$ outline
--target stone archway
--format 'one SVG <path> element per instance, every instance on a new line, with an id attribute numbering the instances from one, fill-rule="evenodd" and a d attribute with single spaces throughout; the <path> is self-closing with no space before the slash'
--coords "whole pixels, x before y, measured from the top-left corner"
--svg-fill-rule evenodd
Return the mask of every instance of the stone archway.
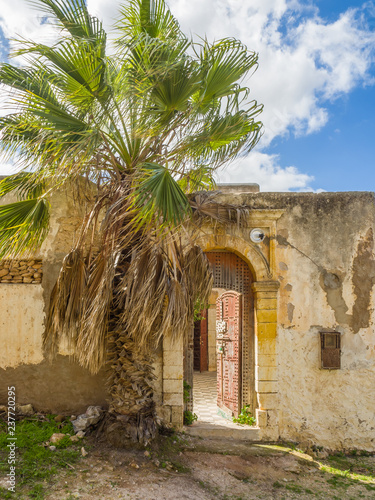
<path id="1" fill-rule="evenodd" d="M 257 404 L 255 393 L 255 380 L 254 376 L 255 372 L 254 341 L 254 301 L 252 288 L 253 278 L 252 273 L 247 263 L 240 257 L 232 252 L 224 251 L 208 251 L 206 254 L 211 265 L 213 273 L 214 281 L 213 288 L 237 292 L 242 295 L 241 356 L 239 361 L 241 366 L 240 406 L 249 405 L 254 415 Z"/>
<path id="2" fill-rule="evenodd" d="M 232 234 L 206 234 L 201 236 L 198 243 L 206 253 L 223 252 L 229 252 L 239 257 L 249 268 L 254 280 L 251 284 L 254 303 L 254 360 L 252 366 L 255 367 L 254 381 L 256 401 L 254 401 L 257 424 L 261 431 L 261 438 L 268 439 L 278 439 L 278 385 L 276 339 L 277 335 L 277 310 L 279 282 L 274 279 L 275 273 L 275 239 L 270 239 L 268 260 L 261 256 L 257 246 L 242 238 Z M 271 215 L 270 232 L 274 236 L 276 232 L 276 221 L 280 216 L 280 212 Z"/>
<path id="3" fill-rule="evenodd" d="M 277 295 L 279 283 L 276 279 L 276 222 L 283 212 L 279 210 L 260 210 L 249 213 L 249 225 L 246 229 L 236 228 L 229 228 L 227 233 L 224 228 L 220 228 L 207 226 L 197 240 L 197 244 L 206 252 L 229 252 L 236 255 L 246 263 L 254 280 L 251 285 L 254 302 L 254 378 L 256 415 L 261 439 L 278 439 L 278 386 L 276 340 L 277 332 Z M 163 347 L 162 391 L 163 397 L 161 411 L 165 420 L 178 427 L 182 426 L 183 400 L 183 380 L 191 381 L 188 367 L 193 366 L 191 341 L 187 347 L 181 340 L 173 343 L 165 339 Z M 262 245 L 254 244 L 249 237 L 249 231 L 254 227 L 264 228 L 266 238 Z M 192 409 L 191 401 L 187 405 L 187 409 Z"/>

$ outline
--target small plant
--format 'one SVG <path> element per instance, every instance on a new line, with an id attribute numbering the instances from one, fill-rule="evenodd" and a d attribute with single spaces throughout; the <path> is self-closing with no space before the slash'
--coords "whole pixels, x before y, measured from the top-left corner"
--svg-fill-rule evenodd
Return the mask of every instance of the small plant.
<path id="1" fill-rule="evenodd" d="M 251 405 L 245 405 L 242 409 L 240 414 L 239 414 L 237 418 L 233 417 L 233 419 L 232 419 L 234 423 L 244 424 L 252 426 L 256 424 L 256 418 L 252 416 L 249 410 L 250 406 Z"/>
<path id="2" fill-rule="evenodd" d="M 204 312 L 209 308 L 209 304 L 206 303 L 202 301 L 198 298 L 195 303 L 194 308 L 194 322 L 199 321 L 206 319 L 203 315 Z"/>
<path id="3" fill-rule="evenodd" d="M 199 418 L 198 417 L 195 413 L 194 413 L 186 408 L 187 402 L 188 404 L 190 400 L 191 390 L 191 386 L 185 381 L 183 381 L 183 398 L 185 405 L 184 415 L 183 422 L 184 420 L 184 425 L 190 425 Z"/>
<path id="4" fill-rule="evenodd" d="M 187 403 L 190 401 L 190 394 L 191 386 L 185 381 L 183 381 L 183 400 L 186 404 Z"/>
<path id="5" fill-rule="evenodd" d="M 194 413 L 189 410 L 185 410 L 184 413 L 184 425 L 190 425 L 199 418 L 198 417 L 195 413 Z"/>

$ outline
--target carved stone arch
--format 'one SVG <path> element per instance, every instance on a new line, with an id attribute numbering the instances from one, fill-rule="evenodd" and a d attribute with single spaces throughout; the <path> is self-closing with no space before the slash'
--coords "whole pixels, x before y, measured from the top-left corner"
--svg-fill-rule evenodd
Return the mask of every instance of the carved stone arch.
<path id="1" fill-rule="evenodd" d="M 244 377 L 242 386 L 243 390 L 242 404 L 249 404 L 254 410 L 256 407 L 257 424 L 260 428 L 262 438 L 277 439 L 278 433 L 278 383 L 276 345 L 277 329 L 277 294 L 280 282 L 274 280 L 275 270 L 275 239 L 270 242 L 270 266 L 253 244 L 240 237 L 227 234 L 215 235 L 203 234 L 197 242 L 206 253 L 223 251 L 235 254 L 246 263 L 252 275 L 253 281 L 251 285 L 254 299 L 254 308 L 255 316 L 254 320 L 256 335 L 254 339 L 255 355 L 252 359 L 243 360 L 243 370 L 246 365 L 251 372 L 255 366 L 255 376 L 253 380 L 243 372 Z M 243 350 L 252 358 L 253 347 L 248 344 L 249 348 Z M 257 402 L 251 401 L 253 392 L 252 388 L 254 381 Z M 273 231 L 273 238 L 275 238 L 276 231 L 275 225 Z"/>
<path id="2" fill-rule="evenodd" d="M 257 247 L 253 244 L 237 236 L 225 234 L 219 235 L 209 235 L 205 234 L 200 236 L 197 241 L 197 243 L 205 252 L 216 251 L 225 251 L 233 253 L 237 255 L 246 262 L 249 267 L 255 281 L 269 281 L 272 277 L 272 273 L 266 260 L 260 253 Z"/>

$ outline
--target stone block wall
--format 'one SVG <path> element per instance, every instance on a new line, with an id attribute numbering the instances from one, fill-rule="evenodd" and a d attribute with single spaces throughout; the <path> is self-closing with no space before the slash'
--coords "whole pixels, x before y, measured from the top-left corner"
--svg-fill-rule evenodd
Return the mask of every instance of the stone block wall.
<path id="1" fill-rule="evenodd" d="M 43 270 L 42 259 L 30 259 L 28 260 L 20 260 L 4 261 L 0 262 L 0 283 L 8 283 L 19 284 L 23 283 L 28 284 L 38 284 L 42 282 Z"/>
<path id="2" fill-rule="evenodd" d="M 158 410 L 161 417 L 166 424 L 170 423 L 177 429 L 182 428 L 183 422 L 183 411 L 184 407 L 183 394 L 183 338 L 172 340 L 169 338 L 163 338 L 163 367 L 162 371 L 163 381 L 162 396 L 163 404 Z"/>

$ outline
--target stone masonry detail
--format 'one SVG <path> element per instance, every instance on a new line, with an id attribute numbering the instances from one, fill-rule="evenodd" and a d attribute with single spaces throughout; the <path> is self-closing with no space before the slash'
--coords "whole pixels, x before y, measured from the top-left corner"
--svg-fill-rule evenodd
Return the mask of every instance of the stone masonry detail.
<path id="1" fill-rule="evenodd" d="M 0 283 L 21 284 L 41 284 L 43 275 L 42 266 L 42 259 L 33 259 L 31 260 L 22 260 L 18 261 L 14 260 L 10 261 L 4 261 L 0 262 Z"/>

